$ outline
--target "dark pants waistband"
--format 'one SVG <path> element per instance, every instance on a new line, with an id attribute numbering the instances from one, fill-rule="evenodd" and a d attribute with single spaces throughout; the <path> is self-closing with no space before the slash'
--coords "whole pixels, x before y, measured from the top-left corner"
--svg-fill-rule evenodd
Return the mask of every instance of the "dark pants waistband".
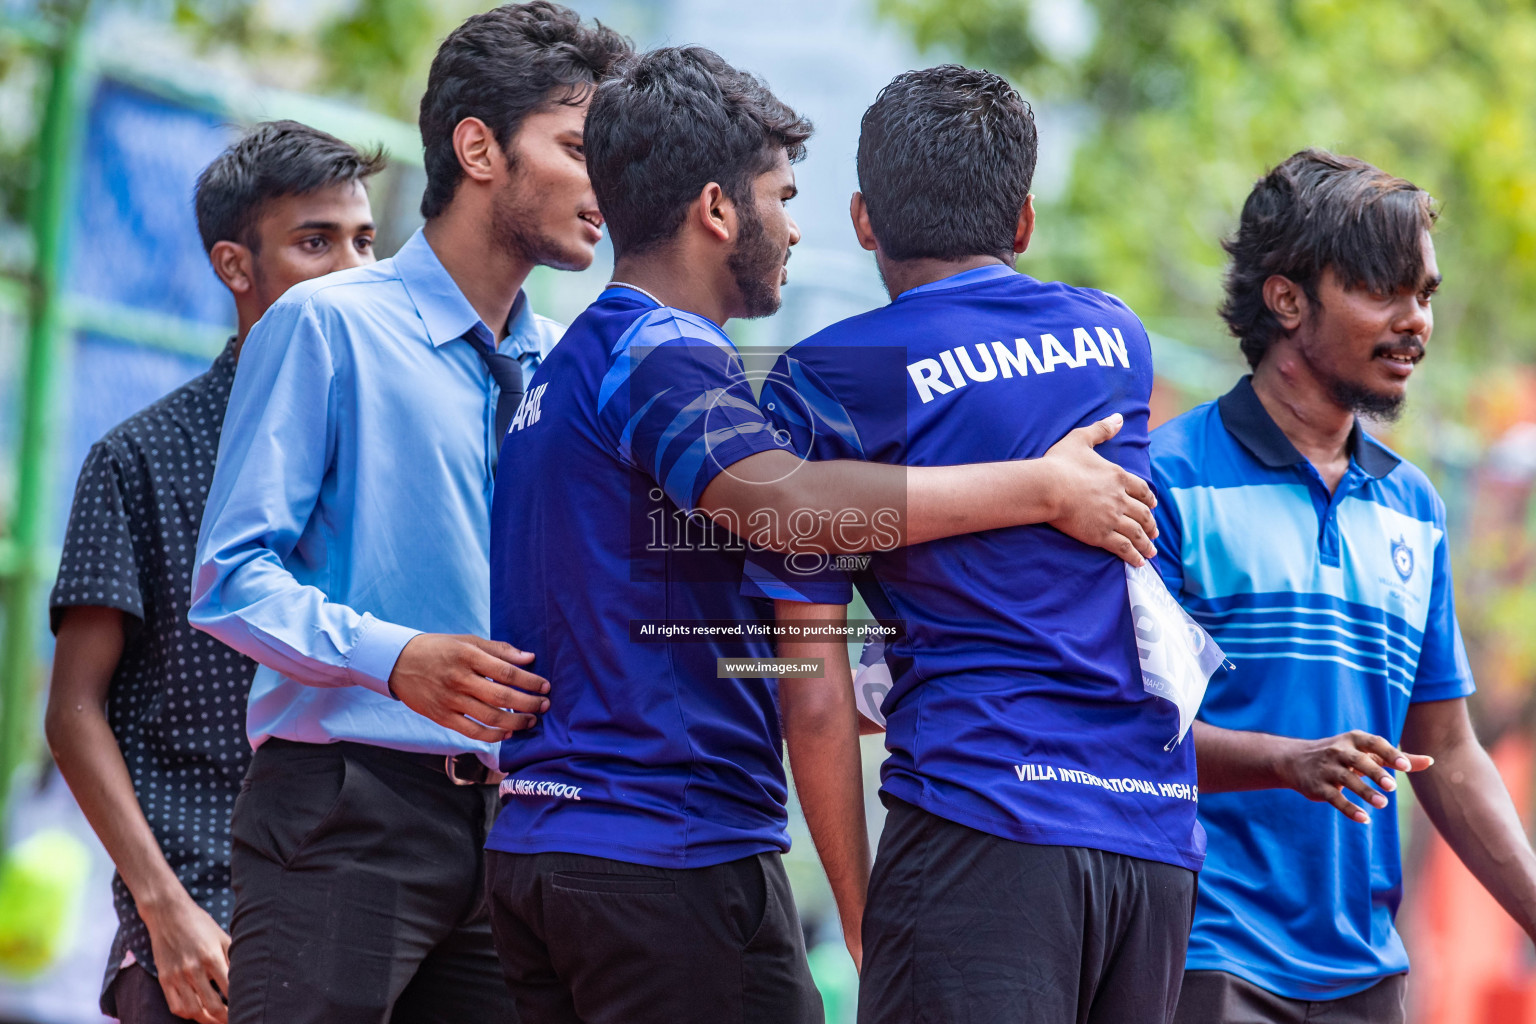
<path id="1" fill-rule="evenodd" d="M 282 749 L 327 747 L 333 748 L 361 758 L 419 766 L 441 774 L 457 785 L 499 784 L 504 775 L 488 768 L 472 753 L 449 755 L 405 751 L 353 741 L 337 741 L 326 744 L 314 744 L 273 737 L 264 741 L 262 745 Z"/>

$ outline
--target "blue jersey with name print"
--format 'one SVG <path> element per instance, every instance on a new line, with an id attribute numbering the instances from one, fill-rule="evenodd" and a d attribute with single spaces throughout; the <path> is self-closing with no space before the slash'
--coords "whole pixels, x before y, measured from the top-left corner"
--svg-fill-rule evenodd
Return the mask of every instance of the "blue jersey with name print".
<path id="1" fill-rule="evenodd" d="M 881 770 L 884 791 L 951 821 L 1021 843 L 1088 847 L 1199 869 L 1204 841 L 1196 819 L 1196 771 L 1191 743 L 1172 744 L 1180 729 L 1177 707 L 1143 689 L 1122 561 L 1041 524 L 950 538 L 862 558 L 750 555 L 744 592 L 786 600 L 843 605 L 856 583 L 874 615 L 901 630 L 884 651 L 893 684 L 882 704 L 889 755 Z M 1126 418 L 1122 431 L 1098 451 L 1140 476 L 1148 477 L 1147 418 L 1153 375 L 1147 333 L 1127 306 L 1106 293 L 1038 281 L 1000 265 L 965 272 L 903 293 L 889 305 L 834 325 L 786 352 L 760 397 L 765 413 L 810 458 L 937 466 L 1039 457 L 1071 430 L 1117 412 Z"/>
<path id="2" fill-rule="evenodd" d="M 580 853 L 659 867 L 692 868 L 787 848 L 786 792 L 774 684 L 762 678 L 717 678 L 717 659 L 771 657 L 771 646 L 742 627 L 772 614 L 769 607 L 739 594 L 745 543 L 691 512 L 714 477 L 745 457 L 777 448 L 729 339 L 714 324 L 690 313 L 658 306 L 634 290 L 611 286 L 573 324 L 533 377 L 501 450 L 491 521 L 491 636 L 536 654 L 532 669 L 551 680 L 550 707 L 536 727 L 501 744 L 503 808 L 486 845 L 495 851 Z M 686 627 L 703 632 L 665 639 L 679 622 L 718 625 Z"/>
<path id="3" fill-rule="evenodd" d="M 1231 392 L 1170 422 L 1151 435 L 1160 532 L 1158 564 L 1171 591 L 1221 646 L 1237 668 L 1212 678 L 1199 717 L 1215 726 L 1315 739 L 1359 728 L 1398 743 L 1410 704 L 1464 697 L 1474 689 L 1454 612 L 1443 503 L 1426 477 L 1356 427 L 1350 464 L 1334 493 L 1268 415 L 1246 377 Z M 1403 892 L 1395 795 L 1364 826 L 1291 790 L 1202 794 L 1199 814 L 1210 839 L 1187 961 L 1189 969 L 1228 971 L 1281 996 L 1309 1001 L 1344 998 L 1408 968 L 1406 952 L 1392 922 Z"/>

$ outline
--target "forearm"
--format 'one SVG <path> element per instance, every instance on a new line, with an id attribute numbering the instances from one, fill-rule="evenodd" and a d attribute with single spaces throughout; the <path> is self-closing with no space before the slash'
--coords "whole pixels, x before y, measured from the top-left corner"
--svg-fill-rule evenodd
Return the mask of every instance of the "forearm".
<path id="1" fill-rule="evenodd" d="M 939 467 L 908 467 L 848 460 L 805 463 L 786 453 L 764 453 L 739 462 L 707 488 L 700 505 L 709 514 L 773 550 L 848 553 L 883 550 L 964 534 L 1049 521 L 1061 514 L 1060 478 L 1044 459 Z M 781 529 L 764 530 L 773 523 Z"/>
<path id="2" fill-rule="evenodd" d="M 1509 794 L 1493 762 L 1478 742 L 1470 737 L 1450 748 L 1434 751 L 1435 767 L 1412 776 L 1415 792 L 1428 817 L 1468 869 L 1530 936 L 1536 939 L 1536 858 Z"/>
<path id="3" fill-rule="evenodd" d="M 812 837 L 837 904 L 845 933 L 857 936 L 862 920 L 870 871 L 870 857 L 862 789 L 862 773 L 856 724 L 850 707 L 846 719 L 834 722 L 810 720 L 821 716 L 791 710 L 793 702 L 786 702 L 784 729 L 796 791 Z"/>
<path id="4" fill-rule="evenodd" d="M 870 874 L 870 855 L 865 814 L 857 717 L 852 698 L 852 682 L 845 644 L 835 642 L 779 645 L 779 656 L 801 659 L 822 658 L 826 667 L 823 679 L 781 679 L 779 690 L 783 728 L 797 795 L 837 904 L 845 933 L 857 945 Z"/>
<path id="5" fill-rule="evenodd" d="M 1198 773 L 1198 783 L 1202 793 L 1233 792 L 1285 787 L 1289 785 L 1281 769 L 1286 758 L 1291 756 L 1300 741 L 1272 734 L 1224 729 L 1196 719 L 1192 727 Z"/>
<path id="6" fill-rule="evenodd" d="M 86 606 L 66 608 L 62 613 L 44 723 L 47 742 L 56 763 L 88 821 L 113 860 L 136 901 L 147 914 L 163 903 L 186 897 L 186 893 L 167 862 L 136 797 L 127 766 L 105 714 L 106 698 L 125 643 L 123 612 L 111 608 Z"/>
<path id="7" fill-rule="evenodd" d="M 320 589 L 299 583 L 272 550 L 252 541 L 220 544 L 217 531 L 194 576 L 189 622 L 228 646 L 295 681 L 322 688 L 361 685 L 385 694 L 391 671 L 402 649 L 420 631 L 378 619 L 329 599 Z"/>
<path id="8" fill-rule="evenodd" d="M 188 896 L 164 856 L 137 799 L 128 770 L 110 726 L 99 708 L 82 707 L 56 710 L 50 706 L 47 727 L 49 745 L 55 761 L 90 826 L 101 841 L 143 914 L 151 917 L 156 907 Z"/>

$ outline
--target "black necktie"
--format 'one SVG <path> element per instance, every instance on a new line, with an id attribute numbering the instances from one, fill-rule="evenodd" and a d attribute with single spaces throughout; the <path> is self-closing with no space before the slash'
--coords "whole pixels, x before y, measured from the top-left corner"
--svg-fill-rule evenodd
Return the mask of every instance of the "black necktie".
<path id="1" fill-rule="evenodd" d="M 498 447 L 504 438 L 524 392 L 522 368 L 515 357 L 496 352 L 489 332 L 483 323 L 476 323 L 465 336 L 485 364 L 500 391 L 496 409 L 496 443 Z"/>

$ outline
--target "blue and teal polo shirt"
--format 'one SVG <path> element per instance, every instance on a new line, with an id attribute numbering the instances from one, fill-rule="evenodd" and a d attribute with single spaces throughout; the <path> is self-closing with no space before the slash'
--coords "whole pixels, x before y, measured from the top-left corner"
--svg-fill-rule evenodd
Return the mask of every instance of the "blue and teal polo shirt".
<path id="1" fill-rule="evenodd" d="M 1246 376 L 1223 398 L 1196 408 L 1151 433 L 1152 476 L 1159 500 L 1159 567 L 1170 589 L 1237 666 L 1212 680 L 1199 717 L 1214 726 L 1309 738 L 1362 729 L 1399 742 L 1409 704 L 1466 697 L 1474 688 L 1454 610 L 1443 502 L 1423 473 L 1355 426 L 1348 469 L 1334 493 L 1267 413 Z M 1409 967 L 1393 921 L 1403 891 L 1395 797 L 1364 826 L 1291 790 L 1200 795 L 1199 816 L 1209 839 L 1187 962 L 1189 970 L 1224 970 L 1287 998 L 1321 1000 L 1345 997 Z"/>

